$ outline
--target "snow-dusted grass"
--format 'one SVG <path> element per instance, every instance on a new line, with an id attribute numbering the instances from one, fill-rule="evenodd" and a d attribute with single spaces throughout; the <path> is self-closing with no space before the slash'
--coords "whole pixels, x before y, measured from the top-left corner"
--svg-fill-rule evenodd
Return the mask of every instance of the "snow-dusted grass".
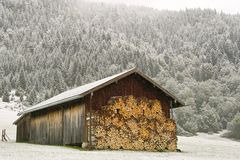
<path id="1" fill-rule="evenodd" d="M 32 160 L 30 159 L 39 160 L 83 160 L 88 159 L 113 160 L 135 160 L 133 159 L 142 160 L 149 160 L 147 159 L 155 160 L 159 159 L 164 160 L 224 160 L 235 160 L 239 159 L 240 155 L 239 148 L 240 150 L 240 142 L 233 141 L 228 139 L 219 137 L 219 135 L 209 135 L 200 133 L 198 136 L 190 137 L 179 137 L 178 147 L 184 152 L 179 153 L 175 152 L 151 152 L 129 151 L 83 151 L 67 147 L 55 146 L 40 145 L 21 143 L 13 143 L 15 142 L 6 143 L 0 142 L 0 159 L 7 160 Z"/>
<path id="2" fill-rule="evenodd" d="M 205 160 L 206 159 L 213 160 L 211 159 L 222 160 L 238 160 L 240 157 L 240 142 L 231 140 L 229 139 L 220 137 L 220 134 L 215 134 L 211 135 L 203 133 L 198 133 L 198 136 L 190 137 L 179 137 L 178 146 L 184 153 L 183 154 L 183 159 L 192 159 L 196 160 L 201 159 Z"/>
<path id="3" fill-rule="evenodd" d="M 180 153 L 176 152 L 153 152 L 119 151 L 83 151 L 67 147 L 55 146 L 39 145 L 23 143 L 7 142 L 0 142 L 0 160 L 66 160 L 82 160 L 88 159 L 96 160 L 94 159 L 107 160 L 135 160 L 133 159 L 142 160 L 155 160 L 159 159 L 164 160 L 226 160 L 235 160 L 239 159 L 240 155 L 240 142 L 230 140 L 230 139 L 223 138 L 218 134 L 209 135 L 203 133 L 199 133 L 198 136 L 190 137 L 186 137 L 178 136 L 178 148 L 184 151 Z M 16 138 L 15 137 L 16 128 L 11 124 L 17 117 L 15 112 L 5 109 L 0 109 L 0 129 L 7 128 L 7 132 L 12 139 Z"/>

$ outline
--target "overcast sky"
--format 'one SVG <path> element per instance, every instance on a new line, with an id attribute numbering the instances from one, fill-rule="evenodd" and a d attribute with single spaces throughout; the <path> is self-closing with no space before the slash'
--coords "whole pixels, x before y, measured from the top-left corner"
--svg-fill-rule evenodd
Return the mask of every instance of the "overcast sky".
<path id="1" fill-rule="evenodd" d="M 129 5 L 136 5 L 145 6 L 153 8 L 161 9 L 174 10 L 184 10 L 187 8 L 208 8 L 215 9 L 220 12 L 221 11 L 226 12 L 224 13 L 229 13 L 233 14 L 240 13 L 240 0 L 90 0 L 93 1 L 101 2 L 114 3 L 123 3 Z"/>

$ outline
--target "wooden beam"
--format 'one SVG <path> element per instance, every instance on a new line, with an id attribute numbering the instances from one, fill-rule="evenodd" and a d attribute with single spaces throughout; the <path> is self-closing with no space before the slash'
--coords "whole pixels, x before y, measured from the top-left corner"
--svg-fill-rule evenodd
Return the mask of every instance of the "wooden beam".
<path id="1" fill-rule="evenodd" d="M 62 115 L 61 113 L 62 119 L 62 145 L 64 145 L 64 106 L 62 104 L 61 109 Z"/>
<path id="2" fill-rule="evenodd" d="M 173 119 L 173 101 L 171 99 L 170 104 L 171 115 L 171 119 Z"/>
<path id="3" fill-rule="evenodd" d="M 88 134 L 87 129 L 87 121 L 86 117 L 87 119 L 86 112 L 86 102 L 84 99 L 84 103 L 83 118 L 84 122 L 83 133 L 83 137 L 82 141 L 83 143 L 87 143 L 88 139 L 88 137 L 87 134 L 88 136 L 87 132 Z"/>
<path id="4" fill-rule="evenodd" d="M 90 143 L 90 147 L 92 147 L 92 99 L 93 93 L 91 93 L 90 96 L 89 110 L 89 114 L 90 112 L 89 116 L 90 120 L 89 118 L 90 122 L 89 120 L 90 124 L 89 129 L 90 127 L 89 134 L 90 137 L 89 138 Z"/>

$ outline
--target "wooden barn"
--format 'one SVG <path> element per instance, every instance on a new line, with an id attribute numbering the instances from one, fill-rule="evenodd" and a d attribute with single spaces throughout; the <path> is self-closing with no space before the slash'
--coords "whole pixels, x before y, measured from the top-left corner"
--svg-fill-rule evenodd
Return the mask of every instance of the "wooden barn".
<path id="1" fill-rule="evenodd" d="M 21 116 L 13 123 L 17 126 L 17 131 L 16 142 L 25 142 L 41 144 L 60 145 L 72 145 L 85 146 L 97 149 L 119 149 L 142 150 L 176 150 L 177 144 L 176 129 L 176 125 L 172 118 L 172 112 L 174 108 L 184 106 L 184 103 L 165 89 L 141 72 L 134 68 L 123 72 L 67 91 L 60 94 L 38 104 L 20 113 Z"/>

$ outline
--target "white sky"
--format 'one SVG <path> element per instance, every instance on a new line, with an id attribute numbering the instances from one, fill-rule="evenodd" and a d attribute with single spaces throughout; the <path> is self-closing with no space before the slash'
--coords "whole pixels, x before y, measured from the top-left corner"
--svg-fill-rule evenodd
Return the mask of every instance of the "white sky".
<path id="1" fill-rule="evenodd" d="M 121 3 L 129 5 L 136 5 L 145 6 L 158 9 L 177 10 L 184 10 L 187 8 L 203 8 L 201 9 L 208 8 L 215 9 L 220 12 L 221 11 L 225 12 L 226 13 L 235 14 L 240 13 L 240 0 L 90 0 L 93 1 L 98 2 L 117 3 Z"/>

